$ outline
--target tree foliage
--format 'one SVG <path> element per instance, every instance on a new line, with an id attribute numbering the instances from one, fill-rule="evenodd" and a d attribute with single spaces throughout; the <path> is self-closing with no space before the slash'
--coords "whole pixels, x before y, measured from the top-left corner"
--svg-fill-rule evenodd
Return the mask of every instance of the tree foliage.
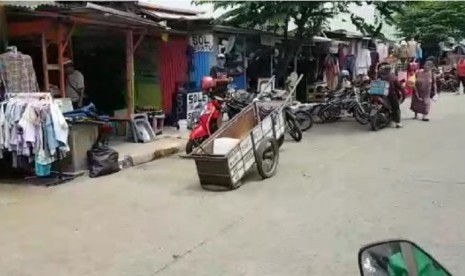
<path id="1" fill-rule="evenodd" d="M 436 44 L 449 38 L 453 38 L 459 41 L 465 38 L 465 26 L 463 14 L 465 10 L 465 2 L 459 1 L 424 1 L 420 2 L 410 2 L 402 14 L 398 14 L 394 17 L 399 34 L 405 38 L 409 38 L 413 37 L 428 44 Z"/>
<path id="2" fill-rule="evenodd" d="M 392 15 L 397 12 L 401 12 L 401 9 L 404 2 L 396 1 L 249 1 L 216 1 L 194 0 L 194 3 L 201 4 L 209 3 L 213 4 L 215 10 L 220 9 L 228 10 L 216 20 L 217 22 L 240 27 L 255 28 L 281 34 L 283 34 L 288 43 L 286 44 L 287 65 L 298 52 L 302 44 L 305 39 L 310 39 L 326 29 L 330 20 L 342 13 L 350 14 L 352 23 L 363 33 L 375 37 L 383 36 L 380 32 L 384 21 L 391 25 L 394 19 Z M 350 5 L 352 3 L 360 6 L 364 4 L 373 5 L 378 12 L 375 19 L 375 25 L 367 24 L 362 15 L 351 14 Z M 292 22 L 296 26 L 292 40 L 287 40 L 289 27 Z"/>
<path id="3" fill-rule="evenodd" d="M 394 21 L 393 14 L 401 12 L 405 2 L 401 1 L 249 1 L 220 1 L 194 0 L 194 3 L 201 5 L 207 3 L 213 4 L 215 10 L 220 9 L 228 10 L 215 21 L 240 27 L 257 28 L 264 30 L 281 33 L 285 34 L 291 21 L 296 25 L 296 38 L 310 37 L 327 28 L 327 24 L 329 20 L 341 14 L 350 14 L 352 23 L 362 32 L 365 34 L 377 37 L 383 36 L 380 31 L 384 23 L 392 25 Z M 378 12 L 375 16 L 375 25 L 367 24 L 363 16 L 364 15 L 352 14 L 349 8 L 349 4 L 361 5 L 366 4 L 374 6 Z"/>

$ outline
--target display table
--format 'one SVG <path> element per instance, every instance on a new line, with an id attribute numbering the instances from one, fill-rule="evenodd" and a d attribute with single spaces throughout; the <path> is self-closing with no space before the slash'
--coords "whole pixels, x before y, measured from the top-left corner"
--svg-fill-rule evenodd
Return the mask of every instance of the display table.
<path id="1" fill-rule="evenodd" d="M 70 151 L 65 158 L 61 161 L 61 166 L 63 173 L 68 174 L 73 174 L 73 175 L 85 173 L 88 169 L 87 155 L 87 151 L 91 149 L 94 144 L 97 140 L 99 133 L 99 126 L 100 124 L 92 122 L 81 122 L 69 124 L 69 131 L 68 142 L 70 149 Z"/>

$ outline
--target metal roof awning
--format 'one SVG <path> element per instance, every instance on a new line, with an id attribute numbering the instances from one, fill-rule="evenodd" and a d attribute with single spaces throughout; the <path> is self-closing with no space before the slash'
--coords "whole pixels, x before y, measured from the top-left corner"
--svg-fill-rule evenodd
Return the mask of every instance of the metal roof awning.
<path id="1" fill-rule="evenodd" d="M 149 31 L 173 33 L 178 33 L 162 25 L 157 22 L 134 13 L 125 11 L 110 7 L 88 2 L 71 2 L 64 4 L 54 1 L 26 2 L 14 1 L 8 2 L 9 6 L 14 9 L 11 11 L 12 17 L 19 15 L 24 20 L 35 17 L 54 18 L 58 18 L 68 20 L 75 23 L 102 26 L 123 29 L 141 29 L 145 31 Z"/>
<path id="2" fill-rule="evenodd" d="M 333 40 L 329 38 L 319 36 L 315 36 L 311 39 L 315 42 L 319 43 L 332 42 Z"/>
<path id="3" fill-rule="evenodd" d="M 138 0 L 137 5 L 142 8 L 153 11 L 159 11 L 172 14 L 184 15 L 188 15 L 192 16 L 205 14 L 205 12 L 204 11 L 200 11 L 189 9 L 185 9 L 170 7 L 165 6 L 144 1 L 139 1 Z"/>
<path id="4" fill-rule="evenodd" d="M 104 6 L 99 5 L 92 3 L 88 3 L 83 7 L 76 8 L 62 12 L 67 15 L 74 16 L 78 16 L 82 18 L 95 20 L 96 21 L 101 21 L 112 24 L 110 23 L 118 24 L 124 26 L 131 27 L 139 27 L 143 28 L 152 27 L 159 29 L 168 30 L 165 26 L 151 20 L 143 18 L 141 16 L 131 13 L 127 12 Z"/>
<path id="5" fill-rule="evenodd" d="M 214 18 L 203 15 L 197 14 L 199 15 L 190 15 L 182 14 L 170 13 L 161 11 L 157 11 L 145 9 L 140 10 L 145 14 L 152 16 L 161 20 L 184 20 L 188 21 L 203 20 L 214 20 L 212 19 Z"/>
<path id="6" fill-rule="evenodd" d="M 29 9 L 34 10 L 41 7 L 65 7 L 66 5 L 53 0 L 49 0 L 47 1 L 1 1 L 1 5 L 9 7 L 25 8 Z"/>

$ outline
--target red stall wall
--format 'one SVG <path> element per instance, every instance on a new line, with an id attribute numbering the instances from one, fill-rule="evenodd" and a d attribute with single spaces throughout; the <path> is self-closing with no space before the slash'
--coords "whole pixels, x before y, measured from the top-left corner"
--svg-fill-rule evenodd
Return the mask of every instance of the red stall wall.
<path id="1" fill-rule="evenodd" d="M 159 47 L 160 75 L 161 87 L 163 103 L 163 108 L 165 113 L 170 113 L 172 108 L 172 103 L 174 95 L 176 92 L 176 82 L 185 82 L 188 80 L 187 67 L 187 58 L 186 53 L 188 42 L 187 37 L 169 37 L 167 42 L 161 41 Z"/>

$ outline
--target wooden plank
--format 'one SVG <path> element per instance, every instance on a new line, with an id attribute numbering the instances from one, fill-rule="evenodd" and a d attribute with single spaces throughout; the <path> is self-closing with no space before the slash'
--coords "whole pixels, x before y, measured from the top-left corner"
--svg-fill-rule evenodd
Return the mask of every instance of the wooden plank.
<path id="1" fill-rule="evenodd" d="M 60 80 L 59 79 L 60 87 L 60 93 L 62 98 L 66 97 L 65 88 L 65 75 L 63 63 L 64 63 L 64 59 L 63 55 L 64 51 L 64 45 L 63 41 L 65 28 L 62 24 L 58 24 L 58 35 L 57 39 L 58 51 L 58 61 Z"/>
<path id="2" fill-rule="evenodd" d="M 42 58 L 43 64 L 42 62 L 43 67 L 44 81 L 44 90 L 48 92 L 50 91 L 49 76 L 48 67 L 47 69 L 48 63 L 47 51 L 46 34 L 44 33 L 42 33 L 41 38 L 41 44 Z"/>
<path id="3" fill-rule="evenodd" d="M 146 30 L 141 34 L 140 35 L 136 43 L 133 48 L 132 52 L 133 56 L 138 47 L 140 45 L 144 38 L 147 33 L 147 30 Z"/>
<path id="4" fill-rule="evenodd" d="M 126 71 L 127 89 L 128 109 L 127 107 L 128 112 L 127 116 L 129 119 L 131 115 L 134 114 L 134 57 L 133 53 L 134 51 L 133 34 L 133 30 L 127 30 L 126 33 Z"/>
<path id="5" fill-rule="evenodd" d="M 65 51 L 68 46 L 68 45 L 72 45 L 70 44 L 69 43 L 72 35 L 74 32 L 76 27 L 76 23 L 74 22 L 72 26 L 71 30 L 69 30 L 69 31 L 64 42 L 63 52 L 64 51 Z M 72 46 L 70 46 L 71 49 Z M 64 53 L 65 52 L 61 53 L 64 54 Z"/>

